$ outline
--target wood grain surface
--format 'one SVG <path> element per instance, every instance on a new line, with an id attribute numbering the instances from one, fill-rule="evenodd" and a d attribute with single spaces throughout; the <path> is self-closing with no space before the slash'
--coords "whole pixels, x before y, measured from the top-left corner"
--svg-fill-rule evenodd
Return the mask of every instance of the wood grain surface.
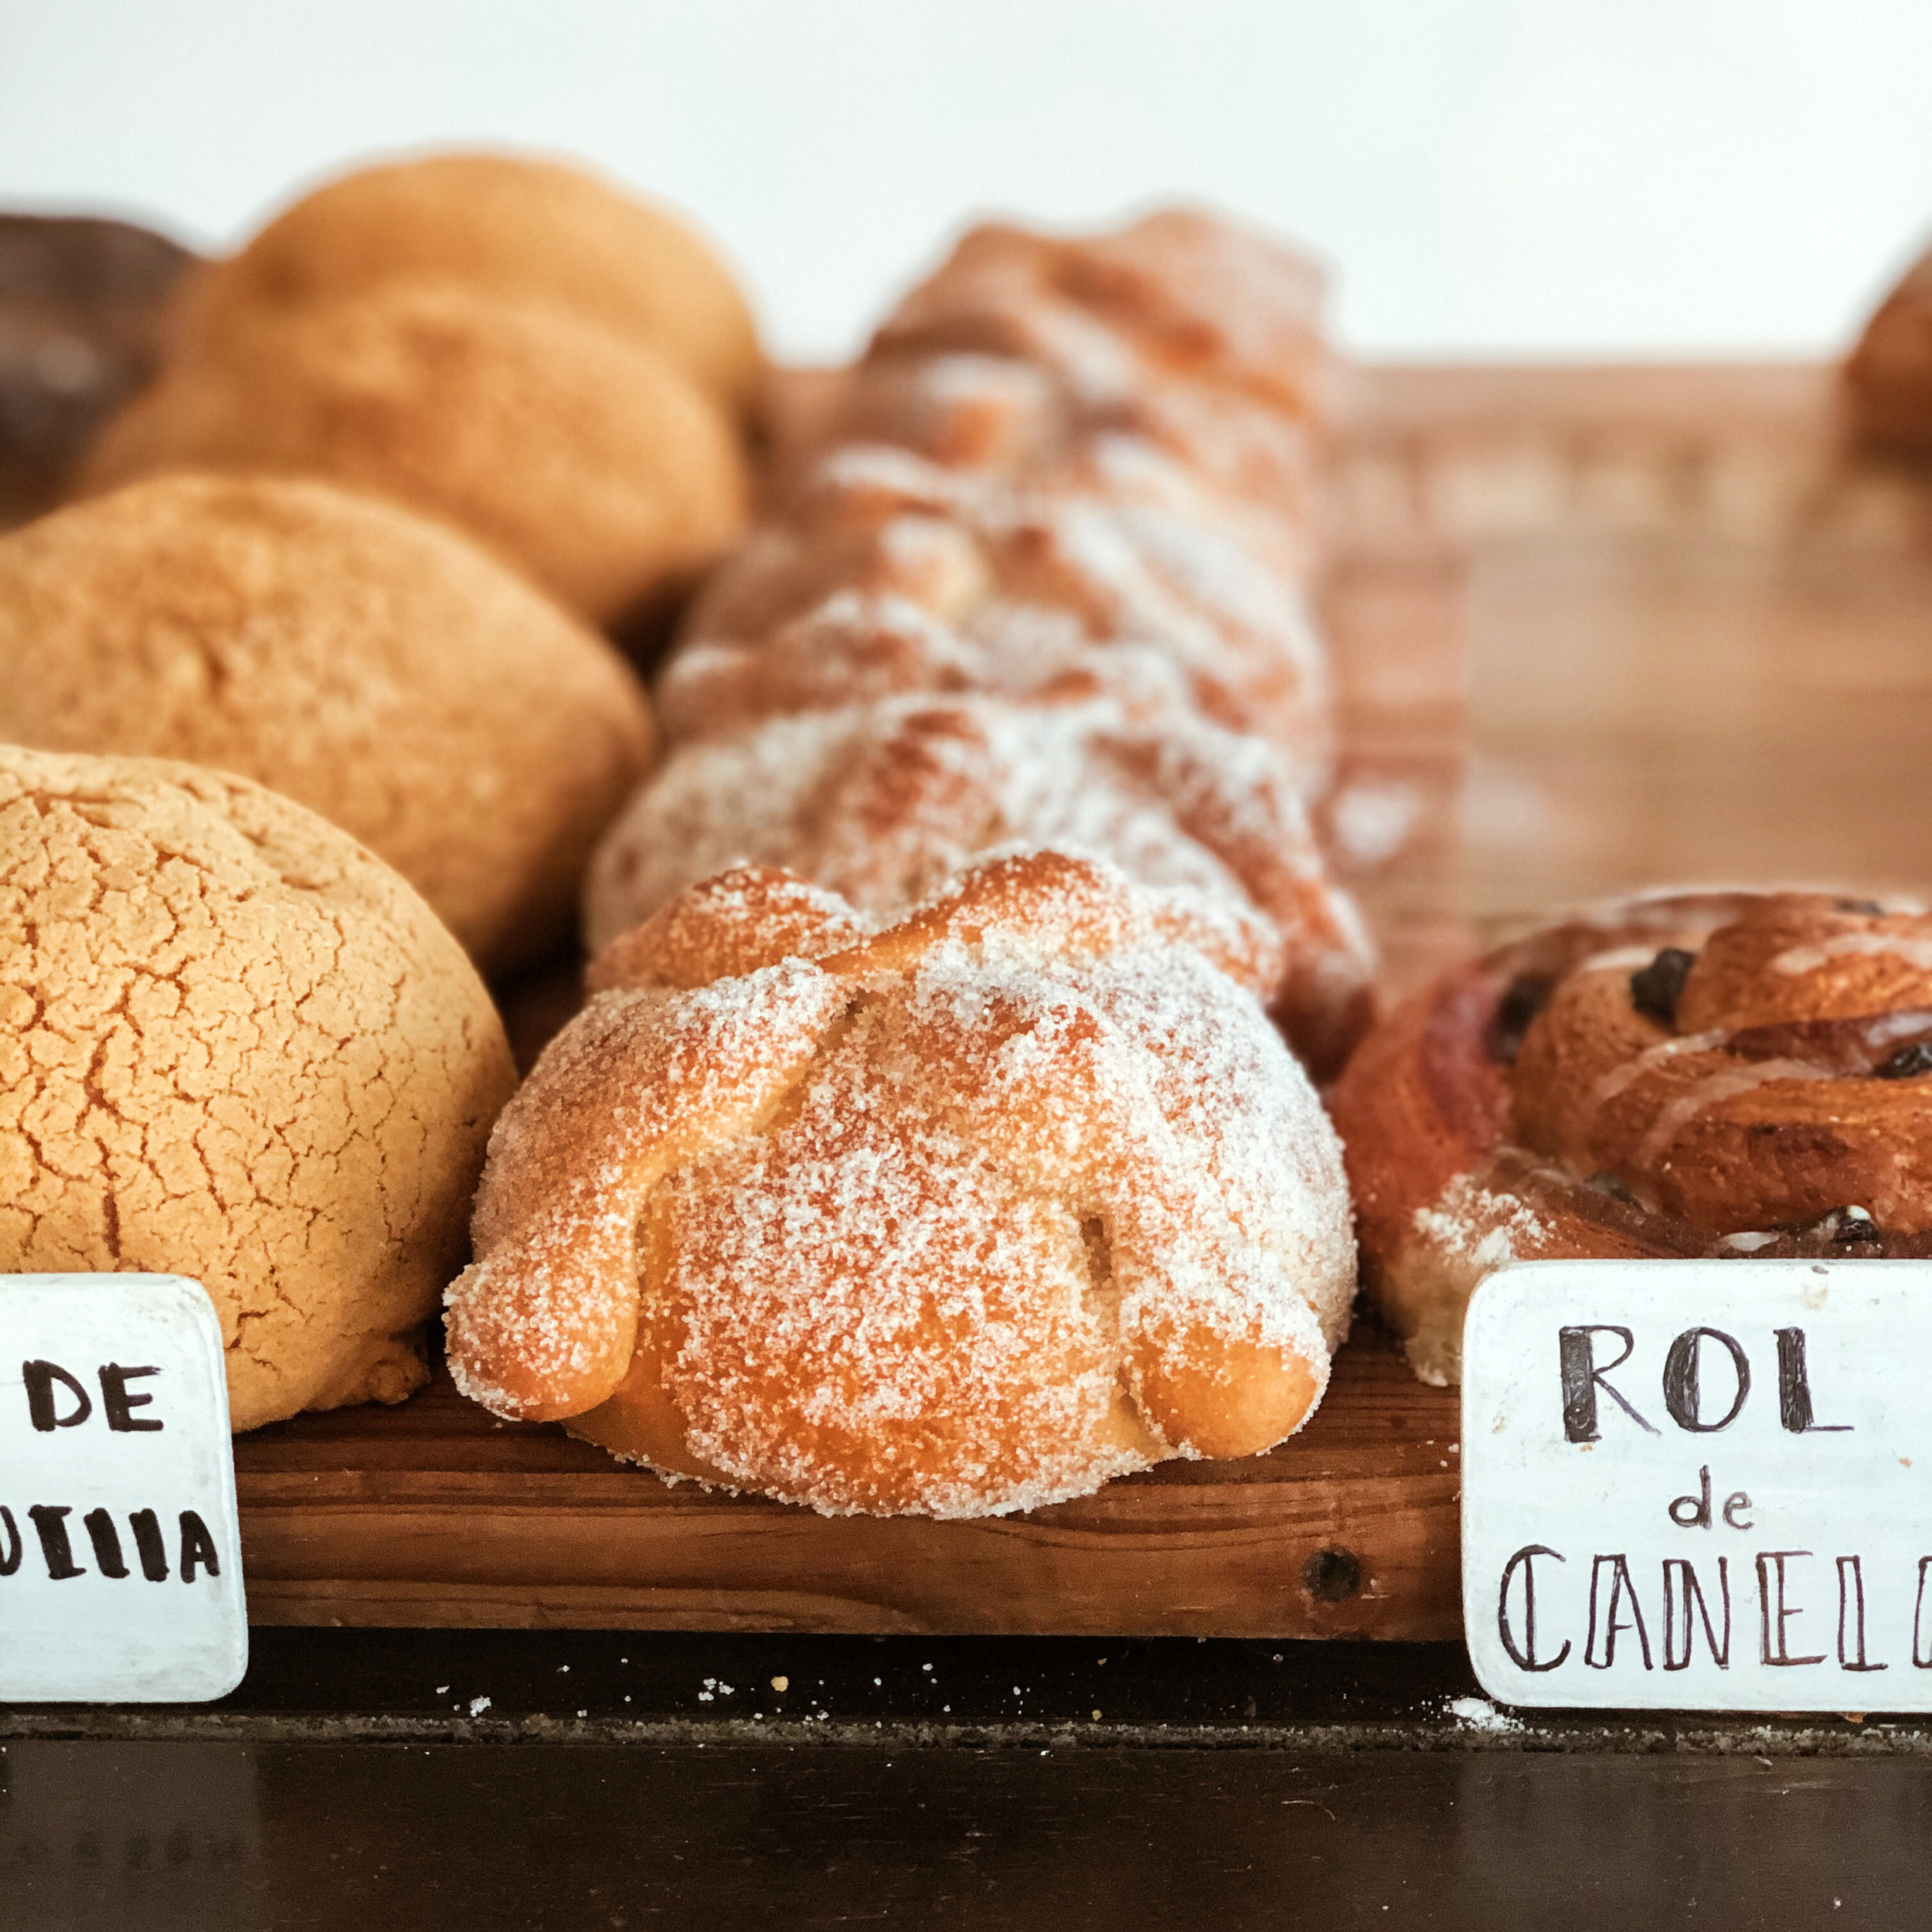
<path id="1" fill-rule="evenodd" d="M 1932 887 L 1932 478 L 1851 458 L 1842 447 L 1835 372 L 1821 366 L 1364 370 L 1337 466 L 1325 615 L 1340 665 L 1346 751 L 1331 829 L 1400 989 L 1492 933 L 1603 893 L 1687 879 L 1817 879 L 1847 886 Z M 251 1617 L 258 1623 L 1437 1638 L 1459 1634 L 1454 1396 L 1420 1387 L 1371 1328 L 1344 1348 L 1325 1403 L 1305 1431 L 1272 1456 L 1235 1464 L 1172 1464 L 1031 1515 L 969 1524 L 845 1519 L 662 1483 L 549 1429 L 498 1424 L 441 1382 L 406 1405 L 306 1417 L 238 1440 L 236 1450 Z M 533 988 L 512 1017 L 527 1051 L 570 1010 L 569 973 Z"/>
<path id="2" fill-rule="evenodd" d="M 917 1519 L 823 1518 L 801 1508 L 662 1482 L 552 1428 L 502 1424 L 457 1395 L 445 1379 L 397 1409 L 340 1410 L 259 1431 L 236 1445 L 251 1621 L 917 1632 L 1451 1636 L 1459 1628 L 1454 1564 L 1457 1405 L 1452 1393 L 1422 1388 L 1386 1345 L 1371 1340 L 1345 1350 L 1328 1400 L 1304 1432 L 1271 1455 L 1233 1463 L 1174 1464 L 1109 1485 L 1094 1496 L 1017 1517 L 946 1524 Z"/>

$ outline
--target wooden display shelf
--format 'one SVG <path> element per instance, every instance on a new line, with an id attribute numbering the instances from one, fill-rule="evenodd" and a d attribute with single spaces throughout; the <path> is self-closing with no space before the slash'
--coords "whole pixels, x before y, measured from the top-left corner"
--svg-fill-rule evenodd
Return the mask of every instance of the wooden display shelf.
<path id="1" fill-rule="evenodd" d="M 1691 878 L 1818 879 L 1849 886 L 1932 885 L 1932 481 L 1848 457 L 1840 448 L 1830 370 L 1785 368 L 1393 369 L 1364 372 L 1338 465 L 1325 618 L 1339 668 L 1345 747 L 1336 827 L 1356 841 L 1347 872 L 1382 940 L 1391 984 L 1410 985 L 1495 927 L 1609 890 Z M 1459 1633 L 1456 1397 L 1421 1386 L 1375 1330 L 1344 1346 L 1325 1404 L 1304 1432 L 1270 1456 L 1231 1464 L 1171 1464 L 1029 1515 L 966 1523 L 821 1518 L 805 1510 L 662 1483 L 550 1428 L 498 1424 L 440 1381 L 406 1405 L 303 1417 L 236 1442 L 250 1614 L 257 1623 L 753 1629 L 835 1631 L 1447 1638 Z M 515 1022 L 527 1048 L 569 1010 L 569 975 L 531 988 Z"/>
<path id="2" fill-rule="evenodd" d="M 662 1482 L 551 1427 L 502 1424 L 457 1395 L 446 1378 L 393 1410 L 342 1410 L 276 1426 L 236 1442 L 249 1614 L 255 1623 L 747 1629 L 884 1633 L 1049 1633 L 1448 1637 L 1458 1633 L 1455 1396 L 1420 1386 L 1386 1344 L 1370 1341 L 1345 1349 L 1327 1400 L 1304 1432 L 1270 1455 L 1230 1463 L 1174 1464 L 1107 1485 L 1095 1495 L 1018 1516 L 960 1522 L 821 1516 L 794 1506 Z"/>

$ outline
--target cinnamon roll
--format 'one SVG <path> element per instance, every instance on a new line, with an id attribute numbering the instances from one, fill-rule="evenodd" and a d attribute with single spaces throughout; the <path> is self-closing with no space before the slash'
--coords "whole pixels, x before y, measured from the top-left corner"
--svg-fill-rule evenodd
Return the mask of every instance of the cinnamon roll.
<path id="1" fill-rule="evenodd" d="M 1444 976 L 1389 1015 L 1365 1040 L 1330 1097 L 1355 1196 L 1365 1284 L 1427 1382 L 1458 1379 L 1463 1309 L 1481 1276 L 1507 1261 L 1546 1258 L 1932 1255 L 1932 917 L 1910 906 L 1817 893 L 1727 892 L 1643 897 L 1505 946 Z"/>

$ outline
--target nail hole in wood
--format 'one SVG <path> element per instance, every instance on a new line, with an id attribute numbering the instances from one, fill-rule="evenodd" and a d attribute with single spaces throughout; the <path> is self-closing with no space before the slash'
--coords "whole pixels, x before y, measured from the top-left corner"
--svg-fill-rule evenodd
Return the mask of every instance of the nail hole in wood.
<path id="1" fill-rule="evenodd" d="M 1312 1554 L 1302 1566 L 1301 1577 L 1304 1589 L 1316 1601 L 1340 1602 L 1352 1598 L 1361 1590 L 1362 1572 L 1360 1561 L 1352 1552 L 1339 1548 L 1327 1548 Z"/>

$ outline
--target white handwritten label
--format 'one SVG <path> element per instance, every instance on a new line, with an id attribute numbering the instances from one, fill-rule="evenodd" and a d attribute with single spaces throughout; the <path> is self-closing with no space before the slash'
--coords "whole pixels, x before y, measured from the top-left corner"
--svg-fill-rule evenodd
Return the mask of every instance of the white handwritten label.
<path id="1" fill-rule="evenodd" d="M 1913 1261 L 1740 1261 L 1539 1262 L 1500 1270 L 1477 1290 L 1465 1326 L 1462 1399 L 1463 1580 L 1466 1638 L 1478 1681 L 1498 1701 L 1547 1706 L 1842 1711 L 1932 1709 L 1932 1408 L 1923 1379 L 1932 1356 L 1932 1264 Z"/>
<path id="2" fill-rule="evenodd" d="M 0 1699 L 18 1701 L 202 1701 L 223 1696 L 239 1682 L 247 1663 L 247 1637 L 222 1337 L 213 1305 L 199 1284 L 179 1277 L 119 1274 L 0 1276 Z"/>

